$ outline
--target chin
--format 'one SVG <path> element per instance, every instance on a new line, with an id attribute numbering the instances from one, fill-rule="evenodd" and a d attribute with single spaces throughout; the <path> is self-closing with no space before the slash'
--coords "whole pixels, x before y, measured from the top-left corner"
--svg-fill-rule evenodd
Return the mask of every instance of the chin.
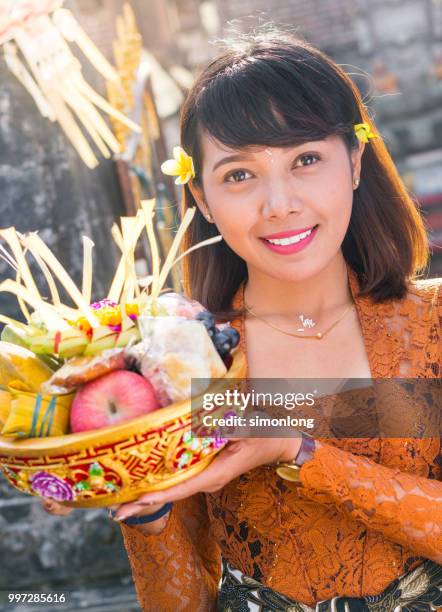
<path id="1" fill-rule="evenodd" d="M 313 259 L 306 257 L 301 260 L 294 262 L 287 262 L 284 266 L 284 261 L 278 266 L 267 266 L 263 269 L 262 262 L 259 269 L 268 276 L 280 281 L 289 282 L 304 282 L 317 276 L 322 273 L 328 268 L 333 266 L 338 256 L 344 261 L 340 249 L 338 253 L 330 254 L 329 258 L 322 257 Z"/>
<path id="2" fill-rule="evenodd" d="M 281 269 L 272 274 L 273 278 L 283 281 L 290 282 L 304 282 L 316 276 L 325 266 L 315 265 L 298 265 L 296 264 L 291 266 L 284 266 L 285 269 Z"/>

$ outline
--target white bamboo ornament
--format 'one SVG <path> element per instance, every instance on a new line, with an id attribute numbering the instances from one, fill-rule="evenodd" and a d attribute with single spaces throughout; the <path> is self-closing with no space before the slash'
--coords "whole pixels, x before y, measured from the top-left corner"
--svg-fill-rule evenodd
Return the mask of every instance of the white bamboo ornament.
<path id="1" fill-rule="evenodd" d="M 0 322 L 18 328 L 31 343 L 51 348 L 61 341 L 74 338 L 82 351 L 89 340 L 85 339 L 83 328 L 77 326 L 76 322 L 86 319 L 92 331 L 91 343 L 109 336 L 112 346 L 114 331 L 101 324 L 95 308 L 91 307 L 93 275 L 92 253 L 93 243 L 90 239 L 83 237 L 83 267 L 81 291 L 49 248 L 35 232 L 24 235 L 11 228 L 0 230 L 0 236 L 6 243 L 10 250 L 0 247 L 0 257 L 11 266 L 15 273 L 16 280 L 7 279 L 0 283 L 0 292 L 9 292 L 16 296 L 27 324 L 12 319 L 0 314 Z M 112 235 L 121 252 L 121 258 L 110 287 L 108 298 L 120 306 L 122 333 L 133 329 L 136 337 L 136 324 L 126 311 L 126 305 L 137 304 L 139 313 L 143 311 L 149 302 L 150 314 L 158 314 L 157 300 L 170 271 L 185 255 L 198 248 L 210 245 L 221 240 L 221 235 L 205 240 L 177 256 L 181 242 L 195 214 L 196 208 L 188 209 L 179 227 L 163 264 L 161 264 L 159 251 L 153 224 L 155 209 L 155 199 L 142 202 L 136 217 L 122 217 L 120 230 L 116 224 L 112 229 Z M 143 230 L 145 228 L 151 251 L 152 274 L 145 278 L 137 278 L 135 266 L 135 250 Z M 38 289 L 26 259 L 27 254 L 32 255 L 39 266 L 49 287 L 51 302 L 43 297 Z M 60 284 L 71 299 L 75 308 L 61 303 L 56 281 Z M 35 311 L 30 314 L 28 306 Z M 40 327 L 42 322 L 46 330 Z"/>
<path id="2" fill-rule="evenodd" d="M 0 21 L 2 28 L 0 44 L 4 45 L 5 59 L 8 67 L 30 94 L 42 115 L 58 123 L 88 168 L 95 168 L 99 162 L 83 131 L 89 134 L 99 152 L 105 158 L 120 151 L 120 145 L 98 111 L 102 111 L 132 131 L 141 132 L 141 128 L 96 92 L 84 79 L 80 64 L 67 43 L 75 43 L 101 75 L 119 89 L 123 88 L 119 75 L 82 29 L 71 12 L 61 7 L 63 0 L 0 0 Z"/>

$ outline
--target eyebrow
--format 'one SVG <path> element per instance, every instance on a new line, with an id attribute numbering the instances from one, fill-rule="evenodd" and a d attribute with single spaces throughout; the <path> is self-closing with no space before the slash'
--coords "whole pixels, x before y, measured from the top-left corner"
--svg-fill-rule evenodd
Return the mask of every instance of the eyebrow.
<path id="1" fill-rule="evenodd" d="M 251 156 L 244 154 L 234 154 L 225 157 L 221 159 L 216 163 L 215 164 L 212 169 L 213 173 L 219 166 L 232 162 L 239 161 L 243 161 L 251 158 L 249 157 Z"/>
<path id="2" fill-rule="evenodd" d="M 251 159 L 251 156 L 246 153 L 236 153 L 238 154 L 233 154 L 220 159 L 220 160 L 213 165 L 212 172 L 222 165 L 233 162 L 238 161 L 243 161 Z M 317 141 L 313 140 L 314 141 L 307 141 L 299 144 L 292 147 L 286 147 L 289 148 L 293 148 L 298 149 L 312 142 L 323 142 L 324 139 L 321 139 Z"/>

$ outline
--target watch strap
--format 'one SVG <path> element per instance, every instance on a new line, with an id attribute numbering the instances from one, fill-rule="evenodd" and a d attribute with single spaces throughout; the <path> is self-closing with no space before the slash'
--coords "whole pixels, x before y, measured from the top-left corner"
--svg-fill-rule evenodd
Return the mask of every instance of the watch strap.
<path id="1" fill-rule="evenodd" d="M 305 462 L 313 458 L 313 456 L 315 449 L 315 441 L 311 436 L 302 431 L 302 439 L 300 447 L 296 456 L 293 460 L 289 462 L 277 463 L 276 471 L 279 477 L 294 482 L 300 483 L 300 468 Z"/>
<path id="2" fill-rule="evenodd" d="M 315 449 L 315 439 L 308 435 L 303 432 L 301 445 L 297 454 L 294 460 L 294 464 L 298 467 L 300 467 L 307 461 L 313 458 L 313 456 Z"/>

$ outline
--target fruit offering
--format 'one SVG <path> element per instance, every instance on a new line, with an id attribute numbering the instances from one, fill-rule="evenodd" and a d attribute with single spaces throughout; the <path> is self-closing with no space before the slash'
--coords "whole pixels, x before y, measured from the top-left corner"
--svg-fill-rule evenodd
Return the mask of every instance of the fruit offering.
<path id="1" fill-rule="evenodd" d="M 0 343 L 0 469 L 11 484 L 24 492 L 55 499 L 74 507 L 97 507 L 134 500 L 144 491 L 166 488 L 201 471 L 228 440 L 206 435 L 197 440 L 190 439 L 192 425 L 191 398 L 203 392 L 213 379 L 236 379 L 246 370 L 242 353 L 231 354 L 239 342 L 239 332 L 225 324 L 216 325 L 214 316 L 196 301 L 163 289 L 170 271 L 188 251 L 220 241 L 221 236 L 207 239 L 178 256 L 179 245 L 197 209 L 186 212 L 162 267 L 153 222 L 155 200 L 143 201 L 136 217 L 121 219 L 121 228 L 115 225 L 111 232 L 122 255 L 107 295 L 99 301 L 92 300 L 92 241 L 83 237 L 83 274 L 81 291 L 36 232 L 24 236 L 11 227 L 0 231 L 0 239 L 6 243 L 7 249 L 0 244 L 0 257 L 13 268 L 15 280 L 7 279 L 0 283 L 0 291 L 15 294 L 24 320 L 14 320 L 0 314 L 0 322 L 5 325 Z M 135 249 L 144 229 L 150 245 L 151 275 L 142 279 L 136 276 Z M 46 281 L 49 297 L 37 286 L 28 258 L 32 258 Z M 70 297 L 70 304 L 62 303 L 60 294 Z"/>
<path id="2" fill-rule="evenodd" d="M 91 356 L 82 356 L 69 359 L 62 367 L 52 374 L 51 378 L 42 384 L 42 390 L 47 393 L 62 394 L 75 390 L 86 383 L 106 374 L 116 370 L 121 370 L 126 368 L 125 350 L 121 348 L 104 350 L 101 355 Z"/>
<path id="3" fill-rule="evenodd" d="M 196 315 L 196 319 L 201 321 L 206 328 L 208 333 L 211 338 L 218 353 L 223 359 L 239 344 L 239 332 L 234 328 L 229 326 L 228 324 L 221 327 L 215 325 L 215 318 L 213 314 L 207 311 L 202 311 Z"/>
<path id="4" fill-rule="evenodd" d="M 177 256 L 179 244 L 195 213 L 195 208 L 186 212 L 162 268 L 153 223 L 155 200 L 141 202 L 141 208 L 135 217 L 121 219 L 121 229 L 114 224 L 112 234 L 122 254 L 107 296 L 99 301 L 92 302 L 92 242 L 83 236 L 83 274 L 81 291 L 36 232 L 24 236 L 11 227 L 0 231 L 0 237 L 10 249 L 1 246 L 0 255 L 16 272 L 16 280 L 8 279 L 0 283 L 0 291 L 12 292 L 17 298 L 25 323 L 0 315 L 0 323 L 6 324 L 1 336 L 11 342 L 0 342 L 0 373 L 2 434 L 22 436 L 53 436 L 66 428 L 43 426 L 53 422 L 54 411 L 63 415 L 63 423 L 70 423 L 71 432 L 89 431 L 132 419 L 173 402 L 190 398 L 190 379 L 225 375 L 226 369 L 222 359 L 234 345 L 233 337 L 223 338 L 213 325 L 209 329 L 199 316 L 212 316 L 197 302 L 171 291 L 161 292 L 170 270 L 187 253 Z M 135 271 L 135 247 L 145 229 L 151 249 L 152 276 L 142 284 Z M 51 300 L 44 298 L 31 272 L 28 257 L 33 257 L 47 282 Z M 148 321 L 154 330 L 139 347 L 137 363 L 130 350 L 141 338 L 139 320 Z M 62 304 L 58 284 L 71 299 L 72 305 Z M 218 235 L 192 248 L 208 245 L 222 239 Z M 72 413 L 66 422 L 66 408 L 72 404 Z M 68 402 L 67 398 L 76 393 L 75 400 Z"/>
<path id="5" fill-rule="evenodd" d="M 72 433 L 98 429 L 130 420 L 159 408 L 159 404 L 156 398 L 153 386 L 145 377 L 133 372 L 121 370 L 109 373 L 83 385 L 76 394 L 72 406 L 70 420 Z"/>

